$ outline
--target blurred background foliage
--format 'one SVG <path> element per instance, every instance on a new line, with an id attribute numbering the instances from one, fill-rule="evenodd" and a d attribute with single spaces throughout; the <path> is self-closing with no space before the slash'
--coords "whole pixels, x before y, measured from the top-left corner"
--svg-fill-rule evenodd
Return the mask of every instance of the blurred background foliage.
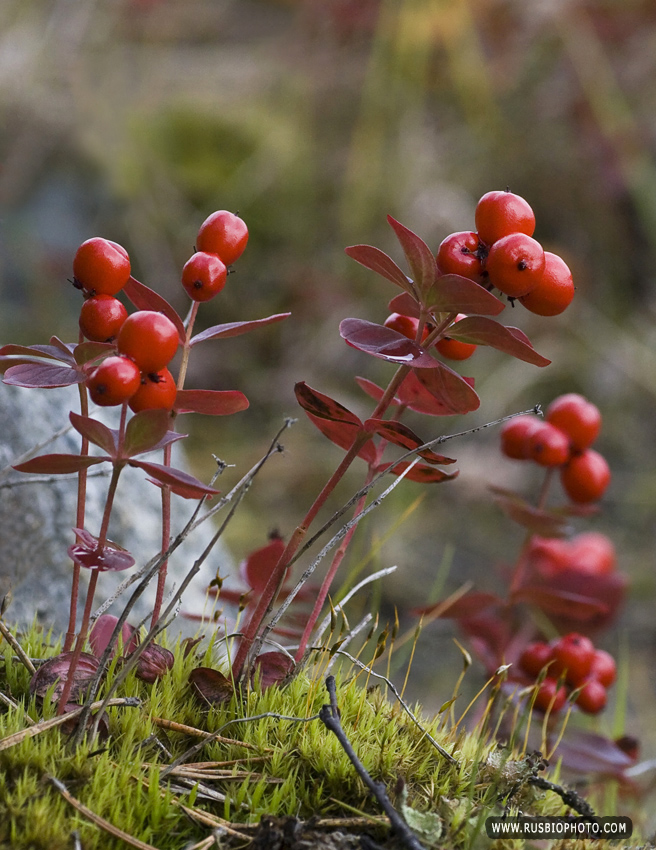
<path id="1" fill-rule="evenodd" d="M 385 217 L 390 212 L 436 248 L 449 231 L 471 229 L 476 201 L 483 192 L 508 186 L 528 199 L 537 213 L 537 239 L 566 258 L 576 274 L 577 297 L 564 316 L 543 320 L 518 307 L 503 320 L 519 325 L 554 365 L 542 370 L 483 349 L 463 369 L 476 378 L 482 408 L 467 418 L 411 422 L 426 439 L 533 406 L 566 391 L 581 391 L 599 405 L 605 417 L 599 448 L 609 459 L 615 476 L 599 516 L 576 525 L 610 533 L 634 587 L 626 612 L 606 645 L 630 663 L 627 730 L 654 748 L 654 616 L 656 356 L 656 6 L 649 0 L 261 0 L 5 0 L 0 6 L 0 205 L 0 340 L 39 343 L 53 334 L 76 339 L 79 294 L 67 283 L 76 246 L 91 235 L 103 235 L 127 246 L 135 275 L 186 311 L 179 276 L 201 222 L 214 209 L 238 210 L 250 226 L 250 243 L 223 293 L 200 311 L 205 325 L 292 310 L 292 319 L 246 337 L 207 344 L 192 359 L 188 385 L 245 391 L 251 410 L 226 420 L 185 420 L 195 472 L 207 478 L 212 451 L 237 467 L 226 472 L 224 490 L 261 455 L 284 415 L 299 415 L 292 388 L 301 379 L 365 416 L 372 407 L 351 380 L 354 372 L 384 383 L 392 368 L 344 346 L 336 328 L 348 314 L 382 322 L 395 289 L 343 256 L 346 244 L 373 243 L 402 259 Z M 425 490 L 412 483 L 399 488 L 355 541 L 349 567 L 400 565 L 380 600 L 384 618 L 398 605 L 406 628 L 414 627 L 408 609 L 473 578 L 482 589 L 496 590 L 523 537 L 490 501 L 489 483 L 536 492 L 536 471 L 499 457 L 498 432 L 492 429 L 451 444 L 462 472 L 457 482 Z M 302 416 L 285 441 L 287 451 L 264 472 L 228 537 L 237 558 L 264 541 L 273 527 L 288 535 L 341 456 Z M 460 658 L 450 623 L 433 623 L 421 635 L 412 692 L 434 707 L 448 697 Z M 341 491 L 345 498 L 359 485 L 361 471 L 355 469 Z M 387 534 L 406 510 L 412 515 L 396 532 Z"/>

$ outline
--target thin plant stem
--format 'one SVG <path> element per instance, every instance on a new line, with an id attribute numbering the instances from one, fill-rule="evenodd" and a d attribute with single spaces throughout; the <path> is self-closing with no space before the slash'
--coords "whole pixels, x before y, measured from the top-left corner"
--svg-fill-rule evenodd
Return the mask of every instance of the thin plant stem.
<path id="1" fill-rule="evenodd" d="M 181 363 L 177 383 L 177 391 L 183 390 L 191 348 L 191 337 L 200 302 L 193 301 L 186 325 L 186 331 Z M 162 552 L 166 551 L 170 543 L 171 531 L 171 488 L 165 484 L 162 488 Z M 155 601 L 151 621 L 151 626 L 155 624 L 159 617 L 164 596 L 168 565 L 168 558 L 161 562 L 158 577 Z M 165 446 L 163 460 L 164 466 L 171 466 L 172 444 Z M 171 411 L 171 424 L 172 430 L 176 417 L 176 412 Z"/>
<path id="2" fill-rule="evenodd" d="M 527 552 L 534 534 L 532 530 L 528 530 L 524 538 L 517 561 L 510 585 L 510 595 L 521 586 L 525 573 Z M 538 510 L 544 509 L 547 501 L 549 490 L 553 480 L 556 467 L 548 467 L 545 474 L 537 501 L 536 506 Z"/>
<path id="3" fill-rule="evenodd" d="M 63 647 L 63 652 L 70 651 L 75 639 L 76 628 L 77 608 L 79 593 L 80 565 L 74 561 L 73 566 L 69 620 L 68 628 Z M 88 470 L 85 466 L 78 473 L 77 507 L 76 514 L 76 528 L 83 528 L 85 523 L 87 482 L 88 478 Z M 88 395 L 85 384 L 78 384 L 80 400 L 80 414 L 87 418 L 89 413 L 88 404 Z M 89 455 L 89 442 L 86 436 L 82 436 L 80 455 L 84 457 Z"/>

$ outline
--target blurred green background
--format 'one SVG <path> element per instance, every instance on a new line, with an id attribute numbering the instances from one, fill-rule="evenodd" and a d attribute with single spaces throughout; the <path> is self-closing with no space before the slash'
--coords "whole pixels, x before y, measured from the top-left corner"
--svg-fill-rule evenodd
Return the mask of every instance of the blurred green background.
<path id="1" fill-rule="evenodd" d="M 598 404 L 605 417 L 599 448 L 610 460 L 614 477 L 599 516 L 576 525 L 610 533 L 632 582 L 631 598 L 617 628 L 604 643 L 630 665 L 626 731 L 645 740 L 644 755 L 656 755 L 654 602 L 656 382 L 656 7 L 651 0 L 300 0 L 274 3 L 249 0 L 5 0 L 0 6 L 0 206 L 0 340 L 43 343 L 52 333 L 76 339 L 79 295 L 67 282 L 75 249 L 86 237 L 102 235 L 126 245 L 137 277 L 186 311 L 179 276 L 201 222 L 214 209 L 238 210 L 250 227 L 250 243 L 223 293 L 200 311 L 204 326 L 292 310 L 292 319 L 243 338 L 206 344 L 191 362 L 188 386 L 244 390 L 251 410 L 226 420 L 185 420 L 195 472 L 207 478 L 213 452 L 236 466 L 223 476 L 226 490 L 262 453 L 285 414 L 301 417 L 284 441 L 287 450 L 263 473 L 227 537 L 237 559 L 277 528 L 287 537 L 341 454 L 314 430 L 297 408 L 292 386 L 302 379 L 365 417 L 372 407 L 351 380 L 356 373 L 384 383 L 393 368 L 344 346 L 336 329 L 345 315 L 383 322 L 395 289 L 344 256 L 344 246 L 361 242 L 379 245 L 401 262 L 400 251 L 384 218 L 390 212 L 434 247 L 452 230 L 472 229 L 475 201 L 486 191 L 508 187 L 530 200 L 537 214 L 536 238 L 571 264 L 578 290 L 573 305 L 560 317 L 542 320 L 519 307 L 503 320 L 520 326 L 554 364 L 543 370 L 482 349 L 463 368 L 475 377 L 483 405 L 465 420 L 410 421 L 426 439 L 549 401 L 563 391 L 580 391 Z M 472 577 L 482 589 L 497 590 L 504 565 L 513 562 L 522 536 L 489 501 L 489 483 L 535 492 L 534 470 L 501 458 L 493 429 L 450 445 L 462 470 L 458 481 L 429 489 L 398 532 L 386 533 L 424 490 L 417 484 L 403 484 L 360 533 L 345 571 L 369 557 L 366 569 L 398 564 L 381 601 L 384 620 L 397 604 L 402 612 L 439 591 L 440 564 L 453 564 L 441 592 L 453 590 Z M 461 661 L 449 622 L 429 625 L 420 638 L 410 689 L 432 708 L 447 699 Z M 345 499 L 361 482 L 362 468 L 353 470 L 340 492 Z M 612 710 L 598 728 L 614 732 Z"/>

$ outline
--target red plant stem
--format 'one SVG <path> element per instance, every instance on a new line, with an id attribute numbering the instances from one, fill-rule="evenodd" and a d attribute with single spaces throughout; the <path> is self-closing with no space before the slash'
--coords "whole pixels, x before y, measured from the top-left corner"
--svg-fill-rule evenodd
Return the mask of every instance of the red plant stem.
<path id="1" fill-rule="evenodd" d="M 99 570 L 93 569 L 90 577 L 84 611 L 81 626 L 69 665 L 67 677 L 58 705 L 57 714 L 63 714 L 73 686 L 75 672 L 87 637 L 88 629 Z M 101 555 L 105 546 L 111 513 L 120 475 L 124 465 L 123 463 L 114 463 L 98 539 L 97 553 Z M 120 456 L 124 437 L 127 413 L 127 403 L 124 403 L 121 410 L 118 441 L 118 453 Z"/>
<path id="2" fill-rule="evenodd" d="M 282 585 L 287 568 L 303 541 L 312 522 L 363 447 L 373 435 L 369 433 L 359 432 L 345 456 L 310 508 L 301 524 L 296 528 L 279 560 L 269 578 L 258 603 L 246 625 L 233 663 L 232 672 L 233 679 L 237 681 L 241 677 L 244 665 L 260 627 Z M 387 409 L 400 385 L 411 370 L 410 366 L 403 365 L 398 368 L 370 418 L 380 418 Z"/>
<path id="3" fill-rule="evenodd" d="M 533 531 L 528 530 L 523 542 L 512 577 L 510 588 L 511 596 L 521 586 L 525 572 L 527 550 L 534 535 Z M 544 508 L 547 500 L 548 494 L 555 471 L 556 467 L 548 467 L 541 487 L 536 506 L 540 510 Z"/>
<path id="4" fill-rule="evenodd" d="M 75 639 L 77 611 L 79 592 L 80 566 L 77 562 L 73 562 L 73 571 L 68 629 L 66 634 L 63 648 L 64 652 L 70 651 Z M 76 515 L 76 528 L 83 528 L 85 521 L 88 468 L 82 468 L 78 474 L 77 506 Z M 82 416 L 89 417 L 87 388 L 81 382 L 78 386 L 80 401 L 80 412 Z M 89 440 L 83 436 L 81 443 L 80 455 L 84 457 L 89 455 Z"/>
<path id="5" fill-rule="evenodd" d="M 178 392 L 183 389 L 187 371 L 191 348 L 190 344 L 194 325 L 199 306 L 199 302 L 194 301 L 188 319 L 181 363 L 177 383 Z M 169 548 L 171 533 L 171 488 L 165 485 L 162 488 L 162 553 Z M 151 621 L 151 629 L 154 627 L 159 618 L 163 602 L 167 575 L 168 559 L 163 561 L 159 569 L 155 601 Z M 164 449 L 163 462 L 165 466 L 171 466 L 172 447 L 169 443 Z M 174 424 L 177 413 L 171 411 L 171 430 L 174 430 Z"/>
<path id="6" fill-rule="evenodd" d="M 312 611 L 305 626 L 295 658 L 296 663 L 300 662 L 305 653 L 309 639 L 326 599 L 335 576 L 341 564 L 357 526 L 355 524 L 347 533 L 337 550 L 327 573 L 322 583 Z M 366 493 L 357 503 L 353 516 L 357 517 L 365 507 L 366 501 Z M 370 465 L 364 487 L 370 483 L 374 475 L 374 470 Z"/>

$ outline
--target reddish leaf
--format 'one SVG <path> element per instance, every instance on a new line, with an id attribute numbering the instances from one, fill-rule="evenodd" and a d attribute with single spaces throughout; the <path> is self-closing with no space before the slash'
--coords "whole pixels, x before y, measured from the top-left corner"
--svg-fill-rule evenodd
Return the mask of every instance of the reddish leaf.
<path id="1" fill-rule="evenodd" d="M 567 733 L 558 746 L 555 757 L 562 760 L 563 766 L 580 773 L 609 775 L 621 778 L 624 771 L 633 764 L 633 760 L 615 741 L 598 734 L 577 729 L 575 734 Z"/>
<path id="2" fill-rule="evenodd" d="M 423 349 L 411 340 L 394 330 L 368 321 L 354 318 L 347 318 L 341 322 L 339 330 L 342 337 L 349 345 L 363 352 L 390 362 L 426 369 L 439 367 L 438 361 L 434 359 Z"/>
<path id="3" fill-rule="evenodd" d="M 274 534 L 268 544 L 250 553 L 240 564 L 239 571 L 242 578 L 248 586 L 254 593 L 259 594 L 263 592 L 272 573 L 285 549 L 285 544 L 281 537 Z"/>
<path id="4" fill-rule="evenodd" d="M 438 416 L 444 416 L 453 415 L 453 409 L 438 399 L 420 382 L 415 373 L 411 372 L 405 379 L 397 391 L 397 400 L 414 411 L 427 415 Z M 474 382 L 472 378 L 462 378 L 472 388 Z"/>
<path id="5" fill-rule="evenodd" d="M 454 274 L 439 276 L 427 297 L 427 307 L 434 312 L 448 313 L 452 312 L 469 314 L 492 315 L 497 315 L 503 311 L 505 304 L 490 292 L 473 280 Z"/>
<path id="6" fill-rule="evenodd" d="M 318 418 L 338 422 L 345 422 L 362 428 L 362 422 L 357 416 L 341 404 L 330 397 L 311 388 L 304 382 L 297 382 L 294 389 L 298 403 L 306 412 Z"/>
<path id="7" fill-rule="evenodd" d="M 73 528 L 77 542 L 68 547 L 68 554 L 71 559 L 80 566 L 87 569 L 94 569 L 100 572 L 111 571 L 121 571 L 132 567 L 136 561 L 128 551 L 110 541 L 106 541 L 101 551 L 97 538 L 84 529 Z"/>
<path id="8" fill-rule="evenodd" d="M 218 706 L 230 702 L 235 692 L 231 681 L 219 671 L 206 667 L 197 667 L 192 670 L 189 676 L 189 681 L 197 697 L 202 701 L 212 706 Z"/>
<path id="9" fill-rule="evenodd" d="M 84 382 L 85 378 L 84 374 L 77 370 L 66 366 L 58 366 L 47 363 L 35 362 L 31 363 L 24 363 L 11 366 L 5 370 L 4 383 L 11 385 L 30 388 L 50 388 L 61 387 Z"/>
<path id="10" fill-rule="evenodd" d="M 173 322 L 178 332 L 179 338 L 181 343 L 185 343 L 186 333 L 182 320 L 173 307 L 160 295 L 131 276 L 123 291 L 128 298 L 138 310 L 148 310 L 162 313 Z"/>
<path id="11" fill-rule="evenodd" d="M 179 413 L 198 413 L 210 415 L 230 415 L 246 409 L 249 405 L 248 399 L 239 391 L 184 390 L 177 393 L 174 409 Z"/>
<path id="12" fill-rule="evenodd" d="M 426 466 L 422 464 L 416 464 L 410 472 L 404 478 L 419 483 L 440 483 L 446 481 L 452 480 L 458 476 L 459 472 L 447 473 L 430 466 Z M 388 469 L 395 475 L 400 475 L 410 466 L 410 462 L 403 462 L 395 463 L 386 463 L 377 468 L 378 473 Z"/>
<path id="13" fill-rule="evenodd" d="M 214 326 L 207 329 L 195 335 L 191 341 L 191 345 L 193 346 L 200 342 L 211 339 L 226 338 L 238 336 L 267 325 L 281 321 L 289 317 L 292 313 L 282 313 L 280 314 L 275 314 L 265 318 L 254 320 L 228 323 Z"/>
<path id="14" fill-rule="evenodd" d="M 590 575 L 579 572 L 575 569 L 565 569 L 550 577 L 533 575 L 528 582 L 530 586 L 537 586 L 564 592 L 591 600 L 601 607 L 597 612 L 579 609 L 578 605 L 565 606 L 561 612 L 553 612 L 552 617 L 558 628 L 564 631 L 583 631 L 583 623 L 586 634 L 608 627 L 616 616 L 623 602 L 628 581 L 625 575 L 616 571 L 602 575 Z"/>
<path id="15" fill-rule="evenodd" d="M 114 345 L 110 343 L 90 342 L 84 342 L 75 346 L 74 353 L 75 362 L 79 365 L 83 365 L 98 358 L 106 353 L 112 352 L 116 350 Z"/>
<path id="16" fill-rule="evenodd" d="M 109 644 L 119 618 L 110 614 L 103 614 L 97 618 L 89 634 L 89 642 L 92 648 L 94 655 L 99 659 Z M 139 634 L 136 628 L 125 622 L 122 626 L 120 636 L 123 645 L 124 653 L 128 654 L 136 648 L 139 642 Z M 114 648 L 110 657 L 114 657 L 115 652 Z"/>
<path id="17" fill-rule="evenodd" d="M 38 344 L 31 346 L 26 346 L 14 344 L 6 344 L 0 348 L 0 356 L 23 356 L 34 360 L 34 358 L 45 358 L 73 364 L 75 360 L 67 348 L 63 352 L 59 346 Z"/>
<path id="18" fill-rule="evenodd" d="M 551 361 L 536 352 L 524 334 L 516 328 L 506 327 L 491 319 L 481 316 L 464 318 L 450 328 L 448 333 L 449 337 L 465 342 L 490 346 L 531 364 L 543 367 L 549 365 Z"/>
<path id="19" fill-rule="evenodd" d="M 50 344 L 54 349 L 59 351 L 62 358 L 68 362 L 74 362 L 73 352 L 76 344 L 70 343 L 65 343 L 55 335 L 50 338 Z"/>
<path id="20" fill-rule="evenodd" d="M 150 684 L 161 678 L 171 670 L 175 662 L 175 657 L 171 651 L 155 643 L 151 643 L 141 654 L 137 662 L 135 673 L 136 677 Z"/>
<path id="21" fill-rule="evenodd" d="M 345 248 L 345 253 L 354 260 L 400 287 L 414 297 L 412 282 L 389 256 L 379 249 L 368 245 L 356 245 Z"/>
<path id="22" fill-rule="evenodd" d="M 514 603 L 522 602 L 534 605 L 549 615 L 570 617 L 575 614 L 577 620 L 586 621 L 599 614 L 605 614 L 608 610 L 608 606 L 601 602 L 588 596 L 571 592 L 566 590 L 539 585 L 528 585 L 518 588 L 512 595 L 510 600 Z"/>
<path id="23" fill-rule="evenodd" d="M 365 430 L 378 434 L 389 442 L 409 450 L 414 449 L 426 442 L 416 435 L 410 428 L 399 422 L 376 419 L 367 419 L 364 424 Z M 456 463 L 455 459 L 436 454 L 430 448 L 417 453 L 430 464 L 447 464 Z"/>
<path id="24" fill-rule="evenodd" d="M 77 432 L 94 444 L 100 447 L 112 458 L 117 457 L 118 434 L 117 430 L 111 429 L 100 422 L 90 417 L 84 417 L 72 411 L 69 414 L 71 423 Z"/>
<path id="25" fill-rule="evenodd" d="M 347 451 L 351 448 L 356 437 L 363 427 L 360 425 L 356 425 L 346 422 L 338 422 L 321 418 L 306 411 L 306 414 L 312 423 L 332 442 L 341 448 Z M 365 460 L 369 464 L 373 464 L 376 460 L 376 451 L 374 445 L 370 442 L 366 442 L 358 452 L 358 456 Z"/>
<path id="26" fill-rule="evenodd" d="M 122 457 L 127 458 L 156 449 L 167 434 L 171 421 L 170 411 L 161 409 L 150 409 L 136 413 L 127 423 L 122 451 Z"/>
<path id="27" fill-rule="evenodd" d="M 391 299 L 388 305 L 390 311 L 420 319 L 420 306 L 414 297 L 406 293 L 402 293 Z"/>
<path id="28" fill-rule="evenodd" d="M 128 465 L 141 468 L 158 483 L 169 487 L 173 493 L 184 498 L 193 499 L 217 495 L 220 491 L 208 486 L 189 474 L 180 470 L 160 464 L 131 459 Z"/>
<path id="29" fill-rule="evenodd" d="M 51 696 L 53 702 L 57 701 L 61 695 L 69 675 L 70 665 L 74 652 L 64 652 L 42 664 L 33 675 L 29 685 L 30 694 L 35 695 L 40 699 L 44 699 L 50 687 L 55 686 Z M 86 690 L 97 672 L 99 664 L 98 659 L 87 653 L 81 652 L 73 676 L 73 685 L 69 698 L 71 702 L 79 699 Z"/>
<path id="30" fill-rule="evenodd" d="M 259 681 L 262 692 L 273 685 L 281 683 L 294 668 L 294 661 L 288 656 L 283 653 L 273 651 L 260 654 L 255 660 L 254 678 Z"/>
<path id="31" fill-rule="evenodd" d="M 437 277 L 437 266 L 435 256 L 427 245 L 419 236 L 389 215 L 387 219 L 394 231 L 403 249 L 419 292 L 423 295 L 429 292 Z"/>
<path id="32" fill-rule="evenodd" d="M 49 454 L 37 457 L 20 464 L 16 464 L 13 468 L 20 472 L 46 474 L 67 474 L 74 473 L 93 465 L 110 460 L 110 457 L 86 457 L 68 454 Z"/>
<path id="33" fill-rule="evenodd" d="M 450 604 L 439 616 L 444 618 L 453 619 L 469 618 L 479 614 L 489 608 L 498 606 L 503 604 L 503 600 L 493 594 L 476 591 L 465 594 Z M 416 616 L 429 615 L 438 610 L 444 605 L 446 600 L 441 600 L 428 606 L 413 609 L 411 613 Z"/>
<path id="34" fill-rule="evenodd" d="M 521 495 L 514 492 L 493 486 L 489 488 L 494 494 L 495 501 L 507 516 L 533 533 L 545 537 L 562 537 L 568 532 L 569 526 L 566 517 L 561 513 L 537 508 L 528 503 Z"/>
<path id="35" fill-rule="evenodd" d="M 415 369 L 415 374 L 425 389 L 439 401 L 450 414 L 464 414 L 476 410 L 480 405 L 480 400 L 472 385 L 473 381 L 465 378 L 444 364 L 435 361 L 439 367 L 434 369 Z M 403 400 L 403 383 L 399 391 L 399 395 Z"/>
<path id="36" fill-rule="evenodd" d="M 376 401 L 380 401 L 384 394 L 384 390 L 373 382 L 365 378 L 360 377 L 356 377 L 355 381 L 365 393 Z M 399 406 L 402 402 L 396 397 L 394 397 L 391 402 L 391 406 Z"/>

